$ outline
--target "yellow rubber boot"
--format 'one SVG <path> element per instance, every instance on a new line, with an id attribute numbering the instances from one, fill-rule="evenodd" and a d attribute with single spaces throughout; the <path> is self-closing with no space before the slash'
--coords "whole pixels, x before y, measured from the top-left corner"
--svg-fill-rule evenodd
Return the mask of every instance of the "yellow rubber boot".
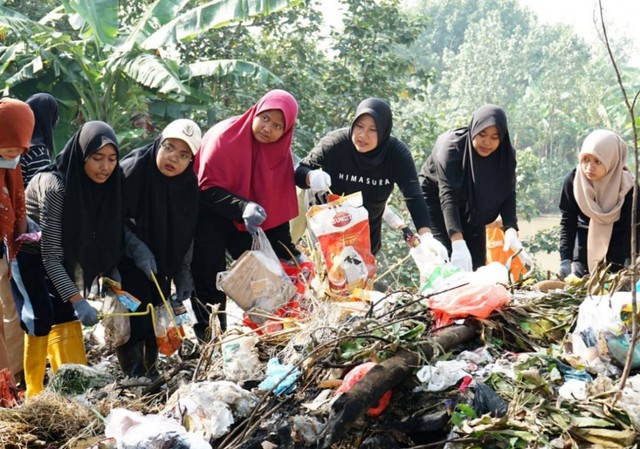
<path id="1" fill-rule="evenodd" d="M 44 377 L 46 368 L 47 356 L 48 336 L 32 336 L 25 333 L 24 348 L 24 375 L 26 386 L 26 398 L 32 397 L 40 393 L 44 388 Z"/>
<path id="2" fill-rule="evenodd" d="M 49 361 L 54 375 L 62 364 L 73 363 L 87 365 L 87 361 L 82 332 L 82 327 L 80 321 L 73 321 L 53 326 L 49 334 L 47 352 L 48 350 Z"/>

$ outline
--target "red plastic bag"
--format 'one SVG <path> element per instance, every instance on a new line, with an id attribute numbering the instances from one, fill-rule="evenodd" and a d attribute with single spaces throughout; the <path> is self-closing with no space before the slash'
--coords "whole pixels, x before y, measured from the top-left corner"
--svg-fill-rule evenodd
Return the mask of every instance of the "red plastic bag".
<path id="1" fill-rule="evenodd" d="M 427 306 L 432 310 L 437 327 L 445 326 L 457 319 L 469 316 L 473 316 L 479 318 L 486 318 L 495 310 L 500 308 L 509 302 L 510 295 L 506 288 L 499 284 L 492 285 L 484 284 L 469 284 L 432 296 L 427 299 Z"/>
<path id="2" fill-rule="evenodd" d="M 8 368 L 3 368 L 5 369 L 0 370 L 0 407 L 5 408 L 11 408 L 17 406 L 20 402 L 20 397 L 19 392 L 14 382 L 10 372 Z"/>
<path id="3" fill-rule="evenodd" d="M 373 362 L 367 362 L 353 368 L 345 377 L 340 387 L 336 390 L 336 394 L 345 392 L 349 390 L 366 375 L 366 373 L 377 364 Z M 392 394 L 392 390 L 388 390 L 380 399 L 376 407 L 369 408 L 367 411 L 367 415 L 371 417 L 379 417 L 389 404 Z"/>
<path id="4" fill-rule="evenodd" d="M 318 240 L 328 273 L 329 293 L 338 297 L 348 297 L 355 288 L 370 289 L 375 275 L 375 260 L 371 251 L 368 212 L 363 206 L 361 191 L 345 196 L 330 195 L 330 203 L 312 206 L 307 213 L 308 222 L 311 229 Z"/>

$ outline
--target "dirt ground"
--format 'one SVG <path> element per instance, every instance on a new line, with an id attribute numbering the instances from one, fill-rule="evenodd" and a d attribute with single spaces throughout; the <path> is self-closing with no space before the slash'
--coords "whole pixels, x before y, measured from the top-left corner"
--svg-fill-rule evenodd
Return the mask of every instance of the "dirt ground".
<path id="1" fill-rule="evenodd" d="M 541 216 L 529 221 L 519 221 L 520 237 L 523 240 L 534 236 L 538 231 L 552 227 L 560 223 L 560 215 L 554 215 L 552 216 Z M 532 255 L 540 266 L 542 270 L 548 270 L 554 273 L 557 271 L 560 260 L 558 250 L 551 253 L 543 253 L 543 252 Z"/>

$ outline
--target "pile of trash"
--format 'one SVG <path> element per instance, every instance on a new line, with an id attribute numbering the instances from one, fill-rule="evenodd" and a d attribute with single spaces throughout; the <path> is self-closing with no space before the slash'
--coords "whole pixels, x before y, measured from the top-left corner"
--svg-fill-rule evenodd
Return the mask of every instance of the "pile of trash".
<path id="1" fill-rule="evenodd" d="M 213 318 L 211 342 L 197 342 L 188 321 L 168 319 L 180 328 L 177 347 L 160 357 L 158 378 L 123 378 L 112 350 L 112 334 L 101 325 L 86 331 L 91 367 L 67 364 L 49 379 L 45 393 L 17 406 L 0 408 L 0 446 L 7 448 L 91 449 L 176 448 L 262 449 L 273 448 L 396 448 L 441 447 L 451 449 L 479 447 L 602 447 L 621 448 L 634 446 L 640 427 L 640 375 L 624 377 L 623 368 L 635 317 L 632 295 L 622 272 L 615 277 L 596 276 L 572 283 L 513 281 L 506 266 L 494 262 L 472 273 L 463 273 L 433 255 L 410 250 L 420 270 L 421 288 L 380 292 L 372 289 L 375 277 L 364 245 L 334 247 L 335 258 L 322 271 L 321 251 L 294 267 L 281 264 L 261 243 L 218 278 L 219 286 L 237 303 L 235 324 L 223 334 Z M 261 276 L 246 277 L 246 267 L 259 264 Z M 250 289 L 237 288 L 238 273 L 254 286 Z M 640 367 L 640 355 L 633 353 L 632 368 Z M 316 233 L 331 237 L 330 228 Z M 333 220 L 344 230 L 348 223 Z M 361 222 L 353 232 L 363 232 Z"/>

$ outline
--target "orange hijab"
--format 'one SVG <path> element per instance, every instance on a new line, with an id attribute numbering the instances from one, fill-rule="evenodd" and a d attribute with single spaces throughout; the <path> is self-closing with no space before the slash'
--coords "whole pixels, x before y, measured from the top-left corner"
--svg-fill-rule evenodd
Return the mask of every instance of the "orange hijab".
<path id="1" fill-rule="evenodd" d="M 26 214 L 24 188 L 20 164 L 14 169 L 6 169 L 0 168 L 0 210 L 0 236 L 7 246 L 8 250 L 9 262 L 14 258 L 19 248 L 19 243 L 14 240 L 16 235 L 26 231 Z M 28 151 L 34 126 L 34 115 L 29 106 L 24 102 L 9 98 L 2 98 L 0 102 L 0 149 L 9 148 L 22 148 L 24 152 Z"/>

